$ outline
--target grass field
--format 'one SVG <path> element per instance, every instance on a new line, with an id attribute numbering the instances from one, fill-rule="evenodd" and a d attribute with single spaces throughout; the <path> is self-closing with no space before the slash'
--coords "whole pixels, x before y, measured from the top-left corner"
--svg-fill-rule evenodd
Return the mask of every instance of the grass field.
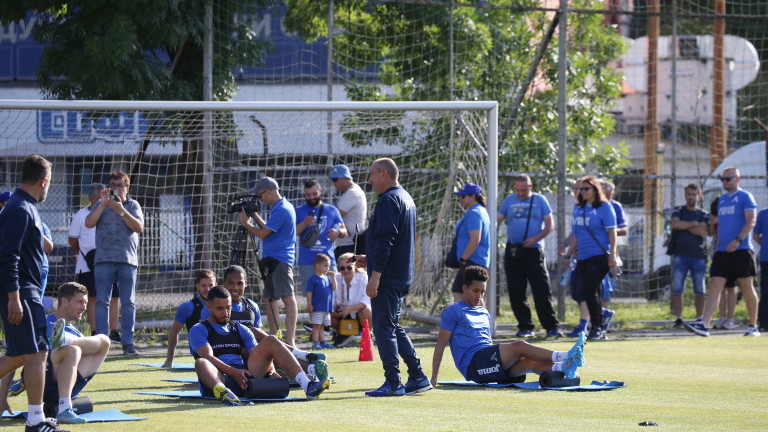
<path id="1" fill-rule="evenodd" d="M 267 431 L 376 431 L 537 430 L 548 431 L 637 430 L 639 422 L 648 420 L 657 422 L 664 430 L 697 431 L 764 431 L 768 422 L 768 410 L 764 408 L 768 387 L 766 364 L 768 338 L 747 338 L 739 336 L 716 336 L 704 338 L 690 336 L 681 338 L 623 339 L 591 343 L 586 347 L 587 365 L 580 370 L 583 382 L 610 380 L 625 381 L 627 388 L 597 392 L 528 391 L 511 389 L 441 387 L 419 395 L 394 398 L 366 398 L 363 393 L 380 385 L 384 381 L 380 362 L 357 362 L 357 348 L 328 351 L 331 375 L 336 381 L 317 401 L 271 403 L 242 407 L 225 407 L 217 401 L 136 395 L 136 391 L 167 390 L 193 387 L 159 381 L 164 378 L 194 376 L 192 371 L 169 371 L 129 365 L 136 362 L 162 362 L 161 356 L 136 358 L 110 357 L 84 394 L 92 398 L 97 409 L 117 408 L 131 415 L 149 417 L 143 421 L 69 426 L 73 431 L 231 431 L 244 430 Z M 417 341 L 417 347 L 428 375 L 431 370 L 433 337 Z M 439 379 L 461 379 L 446 352 Z M 570 346 L 570 340 L 534 342 L 551 349 L 564 350 Z M 20 420 L 1 420 L 2 429 L 17 429 L 23 427 Z M 12 407 L 26 410 L 26 401 L 24 396 L 10 399 Z M 178 362 L 191 362 L 191 356 L 180 356 Z M 291 395 L 304 396 L 300 389 L 294 389 Z M 162 347 L 144 350 L 160 354 Z M 528 381 L 538 378 L 529 374 Z"/>

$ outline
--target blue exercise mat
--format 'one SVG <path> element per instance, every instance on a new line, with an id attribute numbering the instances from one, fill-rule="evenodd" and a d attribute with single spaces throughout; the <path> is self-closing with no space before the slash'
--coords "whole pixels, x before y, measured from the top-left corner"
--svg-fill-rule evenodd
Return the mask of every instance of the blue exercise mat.
<path id="1" fill-rule="evenodd" d="M 161 379 L 161 381 L 169 382 L 173 382 L 187 384 L 194 384 L 198 383 L 198 381 L 197 377 L 183 377 L 181 378 L 175 378 Z M 292 387 L 301 387 L 298 383 L 290 381 L 289 384 Z M 332 384 L 334 383 L 333 381 Z"/>
<path id="2" fill-rule="evenodd" d="M 172 369 L 185 370 L 194 370 L 194 363 L 175 363 L 172 365 Z M 167 369 L 162 367 L 162 363 L 140 363 L 136 364 L 132 364 L 130 365 L 144 366 L 149 367 Z"/>
<path id="3" fill-rule="evenodd" d="M 532 390 L 551 390 L 574 391 L 594 391 L 609 390 L 626 387 L 624 382 L 614 381 L 592 381 L 590 385 L 585 385 L 562 387 L 541 387 L 538 381 L 522 383 L 511 383 L 507 384 L 491 383 L 477 383 L 472 381 L 460 380 L 452 381 L 439 381 L 438 384 L 443 385 L 474 386 L 483 386 L 500 388 L 501 387 L 514 387 L 519 389 Z"/>
<path id="4" fill-rule="evenodd" d="M 106 410 L 96 411 L 88 413 L 80 414 L 80 416 L 86 419 L 89 423 L 102 422 L 134 421 L 147 419 L 144 417 L 137 417 L 126 414 L 116 409 L 108 409 Z M 27 411 L 16 411 L 14 416 L 7 411 L 3 411 L 2 418 L 22 418 L 26 419 L 27 415 Z"/>
<path id="5" fill-rule="evenodd" d="M 180 390 L 176 391 L 166 391 L 144 392 L 138 392 L 134 394 L 152 395 L 185 398 L 199 398 L 213 400 L 218 400 L 214 398 L 206 398 L 202 396 L 199 390 Z M 274 402 L 297 401 L 302 401 L 311 400 L 314 398 L 303 397 L 305 398 L 289 397 L 281 399 L 256 399 L 242 398 L 239 399 L 244 402 Z"/>

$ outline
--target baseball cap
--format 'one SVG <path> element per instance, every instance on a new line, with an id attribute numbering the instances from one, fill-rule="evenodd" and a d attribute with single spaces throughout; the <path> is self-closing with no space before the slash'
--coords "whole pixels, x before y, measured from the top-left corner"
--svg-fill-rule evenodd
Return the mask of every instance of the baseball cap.
<path id="1" fill-rule="evenodd" d="M 7 191 L 0 193 L 0 202 L 5 202 L 11 197 L 12 193 L 13 192 Z"/>
<path id="2" fill-rule="evenodd" d="M 341 178 L 352 179 L 351 175 L 350 170 L 346 165 L 337 165 L 333 167 L 333 168 L 329 176 L 332 179 L 337 178 Z"/>
<path id="3" fill-rule="evenodd" d="M 478 194 L 482 194 L 483 192 L 481 187 L 475 184 L 471 183 L 467 183 L 461 191 L 454 193 L 457 195 L 464 195 L 473 194 L 477 195 Z"/>
<path id="4" fill-rule="evenodd" d="M 278 183 L 273 178 L 269 177 L 261 177 L 258 181 L 253 191 L 270 190 L 279 190 Z"/>

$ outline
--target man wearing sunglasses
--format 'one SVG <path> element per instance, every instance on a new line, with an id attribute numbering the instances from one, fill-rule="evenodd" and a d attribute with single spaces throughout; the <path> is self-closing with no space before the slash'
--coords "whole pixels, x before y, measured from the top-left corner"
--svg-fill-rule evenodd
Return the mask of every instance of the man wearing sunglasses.
<path id="1" fill-rule="evenodd" d="M 717 247 L 710 269 L 710 294 L 706 302 L 703 319 L 693 323 L 685 323 L 685 327 L 690 331 L 702 336 L 709 336 L 709 327 L 712 316 L 719 303 L 726 281 L 730 279 L 737 279 L 747 307 L 748 317 L 748 328 L 744 336 L 760 336 L 757 326 L 757 297 L 753 284 L 753 278 L 756 274 L 756 267 L 754 253 L 751 241 L 751 232 L 755 224 L 757 206 L 753 195 L 739 187 L 741 176 L 737 167 L 727 167 L 720 178 L 725 192 L 719 197 L 717 214 L 718 218 Z"/>

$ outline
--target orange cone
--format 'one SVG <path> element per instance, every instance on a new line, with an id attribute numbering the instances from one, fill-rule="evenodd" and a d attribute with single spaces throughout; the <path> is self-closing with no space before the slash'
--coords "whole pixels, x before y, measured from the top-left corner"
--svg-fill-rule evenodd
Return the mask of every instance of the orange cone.
<path id="1" fill-rule="evenodd" d="M 360 344 L 359 361 L 374 361 L 373 346 L 369 328 L 368 320 L 365 320 L 363 324 L 361 343 Z"/>

